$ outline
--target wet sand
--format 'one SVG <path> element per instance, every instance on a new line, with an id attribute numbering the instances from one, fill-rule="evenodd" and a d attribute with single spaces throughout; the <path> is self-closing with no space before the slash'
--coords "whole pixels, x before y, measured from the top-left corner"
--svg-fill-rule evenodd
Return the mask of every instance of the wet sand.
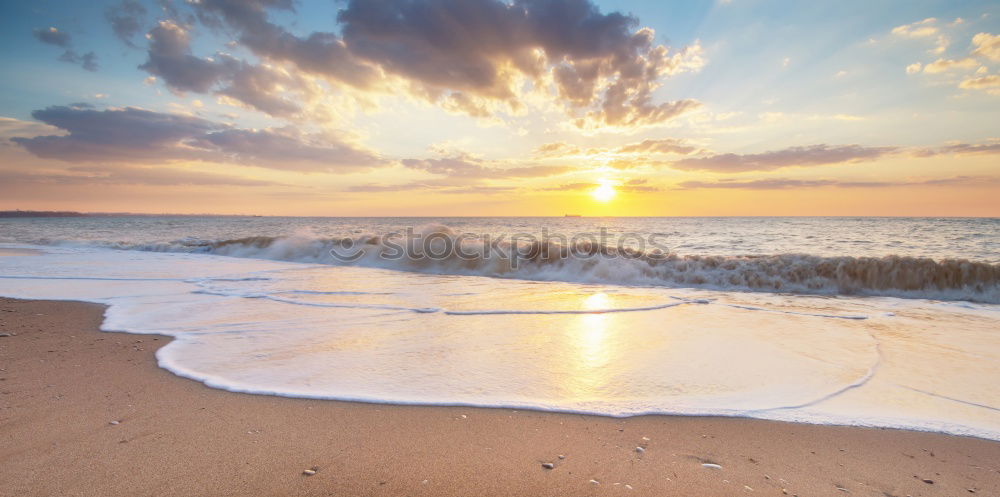
<path id="1" fill-rule="evenodd" d="M 155 350 L 169 342 L 169 337 L 98 332 L 104 307 L 85 303 L 0 299 L 0 496 L 76 495 L 80 496 L 303 495 L 435 495 L 458 496 L 515 495 L 543 496 L 570 495 L 728 496 L 733 495 L 862 496 L 1000 496 L 1000 442 L 911 431 L 807 425 L 735 418 L 648 416 L 622 419 L 504 409 L 397 406 L 282 398 L 224 392 L 176 376 L 156 366 Z M 314 476 L 302 472 L 316 467 Z"/>

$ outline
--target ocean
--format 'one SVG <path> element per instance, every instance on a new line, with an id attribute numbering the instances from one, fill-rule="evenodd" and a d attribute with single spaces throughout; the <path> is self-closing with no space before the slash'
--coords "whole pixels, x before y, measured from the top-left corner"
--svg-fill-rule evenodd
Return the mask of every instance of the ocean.
<path id="1" fill-rule="evenodd" d="M 928 430 L 1000 440 L 1000 257 L 1000 219 L 919 218 L 371 218 L 124 216 L 108 217 L 0 219 L 0 285 L 0 295 L 15 298 L 81 300 L 109 305 L 102 330 L 170 335 L 175 339 L 157 354 L 160 367 L 219 389 L 272 395 L 401 404 L 493 406 L 623 416 L 646 414 L 722 415 L 805 422 Z"/>

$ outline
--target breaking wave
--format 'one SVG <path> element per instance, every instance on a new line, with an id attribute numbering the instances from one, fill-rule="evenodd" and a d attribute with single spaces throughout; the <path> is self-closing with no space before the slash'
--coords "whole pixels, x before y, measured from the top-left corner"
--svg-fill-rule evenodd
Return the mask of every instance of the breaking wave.
<path id="1" fill-rule="evenodd" d="M 228 256 L 338 265 L 352 265 L 437 274 L 470 275 L 532 280 L 675 287 L 827 295 L 885 296 L 970 301 L 1000 305 L 1000 265 L 959 259 L 934 260 L 929 258 L 890 255 L 885 257 L 819 256 L 803 254 L 749 255 L 743 256 L 683 255 L 655 250 L 643 251 L 587 241 L 566 244 L 534 241 L 491 241 L 457 233 L 445 226 L 431 225 L 416 229 L 407 237 L 364 234 L 351 238 L 330 238 L 302 235 L 282 237 L 252 237 L 214 241 L 185 239 L 169 243 L 132 245 L 116 243 L 115 248 L 170 252 L 201 252 Z M 357 256 L 348 262 L 333 254 L 352 254 Z"/>

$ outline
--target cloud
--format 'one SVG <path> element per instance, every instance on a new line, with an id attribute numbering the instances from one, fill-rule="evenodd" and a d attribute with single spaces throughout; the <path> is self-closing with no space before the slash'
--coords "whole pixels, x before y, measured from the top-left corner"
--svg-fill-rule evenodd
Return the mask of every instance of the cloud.
<path id="1" fill-rule="evenodd" d="M 189 33 L 186 28 L 172 21 L 160 21 L 148 34 L 149 44 L 147 61 L 138 67 L 161 79 L 175 92 L 215 93 L 238 101 L 247 106 L 275 116 L 288 116 L 301 110 L 297 104 L 280 94 L 281 89 L 305 91 L 299 81 L 287 73 L 267 65 L 253 65 L 224 53 L 217 53 L 215 57 L 198 57 L 192 54 L 190 47 Z"/>
<path id="2" fill-rule="evenodd" d="M 261 165 L 275 169 L 283 169 L 307 171 L 330 170 L 334 168 L 367 167 L 384 164 L 382 160 L 370 152 L 340 141 L 336 137 L 328 135 L 304 135 L 293 128 L 252 130 L 244 129 L 227 129 L 192 137 L 188 144 L 216 154 L 226 162 Z"/>
<path id="3" fill-rule="evenodd" d="M 349 192 L 368 193 L 377 193 L 407 191 L 417 191 L 424 190 L 447 194 L 465 194 L 488 195 L 513 192 L 519 188 L 512 186 L 467 185 L 463 186 L 444 185 L 424 182 L 412 182 L 398 185 L 384 185 L 372 184 L 351 186 L 345 190 Z"/>
<path id="4" fill-rule="evenodd" d="M 541 188 L 542 191 L 582 191 L 597 188 L 601 184 L 586 182 L 579 182 L 575 183 L 571 183 Z"/>
<path id="5" fill-rule="evenodd" d="M 971 55 L 984 57 L 992 61 L 1000 61 L 1000 35 L 994 35 L 987 33 L 978 33 L 973 37 L 972 42 L 974 49 Z"/>
<path id="6" fill-rule="evenodd" d="M 935 25 L 938 20 L 934 18 L 927 18 L 927 19 L 909 24 L 895 27 L 890 31 L 894 35 L 908 37 L 927 37 L 937 35 L 939 30 Z"/>
<path id="7" fill-rule="evenodd" d="M 56 46 L 64 49 L 58 60 L 69 63 L 80 65 L 83 69 L 93 72 L 98 69 L 96 53 L 91 52 L 81 55 L 76 52 L 72 47 L 72 42 L 69 34 L 61 31 L 54 27 L 44 28 L 37 28 L 32 31 L 35 38 L 44 43 Z"/>
<path id="8" fill-rule="evenodd" d="M 1000 94 L 1000 75 L 986 75 L 986 76 L 971 78 L 963 80 L 960 84 L 959 87 L 963 89 L 969 89 L 984 90 L 991 94 Z"/>
<path id="9" fill-rule="evenodd" d="M 505 168 L 488 165 L 484 161 L 463 155 L 453 157 L 424 159 L 405 159 L 400 162 L 408 168 L 425 171 L 437 175 L 444 175 L 454 179 L 490 179 L 542 177 L 556 175 L 568 172 L 571 168 L 560 166 L 537 166 L 509 167 Z"/>
<path id="10" fill-rule="evenodd" d="M 779 178 L 738 181 L 721 181 L 715 182 L 693 181 L 686 181 L 678 184 L 678 189 L 727 189 L 772 190 L 795 189 L 826 187 L 843 188 L 885 188 L 915 186 L 979 186 L 985 183 L 993 183 L 1000 182 L 1000 177 L 976 176 L 956 176 L 956 177 L 932 179 L 919 181 L 847 181 L 827 179 L 804 180 L 798 179 Z"/>
<path id="11" fill-rule="evenodd" d="M 687 155 L 697 150 L 697 147 L 689 145 L 685 141 L 677 139 L 671 139 L 667 139 L 655 140 L 651 139 L 645 140 L 639 143 L 622 146 L 618 150 L 618 152 L 625 153 L 651 153 L 674 154 Z"/>
<path id="12" fill-rule="evenodd" d="M 160 186 L 279 186 L 279 183 L 227 175 L 158 167 L 129 167 L 109 168 L 105 167 L 90 169 L 74 169 L 68 172 L 51 172 L 44 174 L 29 173 L 18 171 L 0 171 L 0 183 L 19 185 L 135 185 Z"/>
<path id="13" fill-rule="evenodd" d="M 161 21 L 146 35 L 149 40 L 148 59 L 140 68 L 163 79 L 171 88 L 180 91 L 208 92 L 224 75 L 232 70 L 226 63 L 212 59 L 193 56 L 189 47 L 189 36 L 186 29 L 172 21 Z"/>
<path id="14" fill-rule="evenodd" d="M 620 157 L 624 155 L 630 156 L 658 154 L 671 154 L 688 155 L 700 149 L 681 139 L 666 138 L 664 139 L 648 139 L 638 143 L 627 144 L 616 148 L 610 148 L 594 147 L 586 149 L 563 142 L 554 142 L 541 145 L 532 152 L 534 156 L 540 158 L 553 158 L 584 155 L 591 156 L 599 156 L 615 157 L 619 160 L 634 160 L 634 158 Z"/>
<path id="15" fill-rule="evenodd" d="M 995 139 L 982 143 L 955 143 L 935 148 L 918 149 L 913 154 L 918 157 L 929 157 L 939 155 L 969 155 L 992 154 L 1000 154 L 1000 139 Z"/>
<path id="16" fill-rule="evenodd" d="M 12 137 L 35 136 L 45 134 L 57 134 L 61 132 L 60 129 L 52 126 L 34 121 L 23 121 L 18 119 L 5 117 L 0 117 L 0 146 L 16 146 L 15 142 L 9 141 Z"/>
<path id="17" fill-rule="evenodd" d="M 922 70 L 926 73 L 935 74 L 945 72 L 951 70 L 970 69 L 978 67 L 978 62 L 972 58 L 965 58 L 963 59 L 954 60 L 948 59 L 938 59 L 933 62 L 926 64 Z"/>
<path id="18" fill-rule="evenodd" d="M 752 171 L 766 171 L 789 167 L 804 167 L 857 162 L 876 159 L 896 151 L 897 147 L 865 147 L 858 145 L 831 146 L 823 144 L 793 147 L 756 154 L 736 154 L 730 153 L 697 158 L 689 158 L 671 162 L 671 168 L 683 170 L 699 170 L 730 173 Z"/>
<path id="19" fill-rule="evenodd" d="M 71 39 L 68 33 L 60 31 L 54 27 L 50 27 L 46 29 L 38 28 L 33 31 L 34 36 L 41 42 L 64 48 L 69 48 Z"/>
<path id="20" fill-rule="evenodd" d="M 161 113 L 131 107 L 101 110 L 77 106 L 54 106 L 31 113 L 35 119 L 65 131 L 65 135 L 45 135 L 10 139 L 38 157 L 68 161 L 155 163 L 182 160 L 214 161 L 281 169 L 307 171 L 326 171 L 370 167 L 385 163 L 372 153 L 328 135 L 305 135 L 291 128 L 252 130 L 233 128 L 227 125 L 188 115 Z"/>
<path id="21" fill-rule="evenodd" d="M 108 7 L 105 11 L 105 17 L 108 21 L 115 35 L 127 45 L 134 48 L 137 48 L 133 40 L 136 34 L 142 31 L 147 11 L 143 5 L 135 0 L 122 0 L 118 5 Z"/>
<path id="22" fill-rule="evenodd" d="M 579 154 L 583 151 L 579 147 L 573 146 L 565 142 L 554 142 L 541 145 L 534 150 L 533 155 L 541 158 L 570 156 Z"/>
<path id="23" fill-rule="evenodd" d="M 269 62 L 294 64 L 298 69 L 333 82 L 364 90 L 378 90 L 386 85 L 385 74 L 406 81 L 416 95 L 442 104 L 446 109 L 484 118 L 494 110 L 484 102 L 500 103 L 512 112 L 522 110 L 525 81 L 537 89 L 553 83 L 557 102 L 576 118 L 574 122 L 581 128 L 608 126 L 630 127 L 661 123 L 701 106 L 693 99 L 654 103 L 652 94 L 664 77 L 684 71 L 696 71 L 705 63 L 697 43 L 675 52 L 654 43 L 654 32 L 648 28 L 636 29 L 637 19 L 617 12 L 604 14 L 588 0 L 432 0 L 417 2 L 391 2 L 349 1 L 337 17 L 342 38 L 333 32 L 317 32 L 300 37 L 269 21 L 269 9 L 293 11 L 291 0 L 202 0 L 192 3 L 203 23 L 237 30 L 240 43 Z M 183 59 L 187 64 L 200 65 L 196 60 Z"/>
<path id="24" fill-rule="evenodd" d="M 646 193 L 662 191 L 662 188 L 649 185 L 647 179 L 633 179 L 627 181 L 624 183 L 615 187 L 616 190 L 627 193 Z"/>
<path id="25" fill-rule="evenodd" d="M 939 58 L 932 62 L 924 64 L 917 62 L 906 67 L 906 74 L 915 74 L 921 72 L 928 74 L 939 74 L 954 71 L 969 71 L 976 69 L 975 76 L 962 78 L 958 84 L 958 88 L 968 90 L 980 90 L 992 95 L 1000 95 L 1000 76 L 989 74 L 990 69 L 985 64 L 1000 61 L 1000 36 L 982 32 L 972 37 L 971 44 L 972 48 L 967 56 L 963 58 L 951 59 Z M 943 35 L 938 38 L 938 48 L 930 52 L 939 55 L 944 52 L 948 45 L 948 40 Z M 959 19 L 951 25 L 961 24 Z M 982 59 L 988 61 L 981 63 Z"/>
<path id="26" fill-rule="evenodd" d="M 269 21 L 267 9 L 294 11 L 292 0 L 202 0 L 193 4 L 200 19 L 206 24 L 220 26 L 224 23 L 238 32 L 239 42 L 259 56 L 274 61 L 291 62 L 303 71 L 323 76 L 338 82 L 359 88 L 369 88 L 379 83 L 380 75 L 376 68 L 354 57 L 340 38 L 332 32 L 316 32 L 301 38 L 289 32 L 282 27 Z"/>

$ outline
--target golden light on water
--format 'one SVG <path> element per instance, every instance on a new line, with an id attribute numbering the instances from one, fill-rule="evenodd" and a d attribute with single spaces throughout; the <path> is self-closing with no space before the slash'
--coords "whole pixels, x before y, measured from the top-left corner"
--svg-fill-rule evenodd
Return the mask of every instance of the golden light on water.
<path id="1" fill-rule="evenodd" d="M 613 323 L 613 314 L 596 312 L 578 315 L 566 333 L 573 355 L 567 358 L 570 374 L 564 385 L 569 396 L 578 399 L 591 399 L 599 397 L 609 387 L 613 374 L 612 362 L 616 356 Z M 599 311 L 613 308 L 613 298 L 603 291 L 585 296 L 581 303 L 581 311 Z"/>

